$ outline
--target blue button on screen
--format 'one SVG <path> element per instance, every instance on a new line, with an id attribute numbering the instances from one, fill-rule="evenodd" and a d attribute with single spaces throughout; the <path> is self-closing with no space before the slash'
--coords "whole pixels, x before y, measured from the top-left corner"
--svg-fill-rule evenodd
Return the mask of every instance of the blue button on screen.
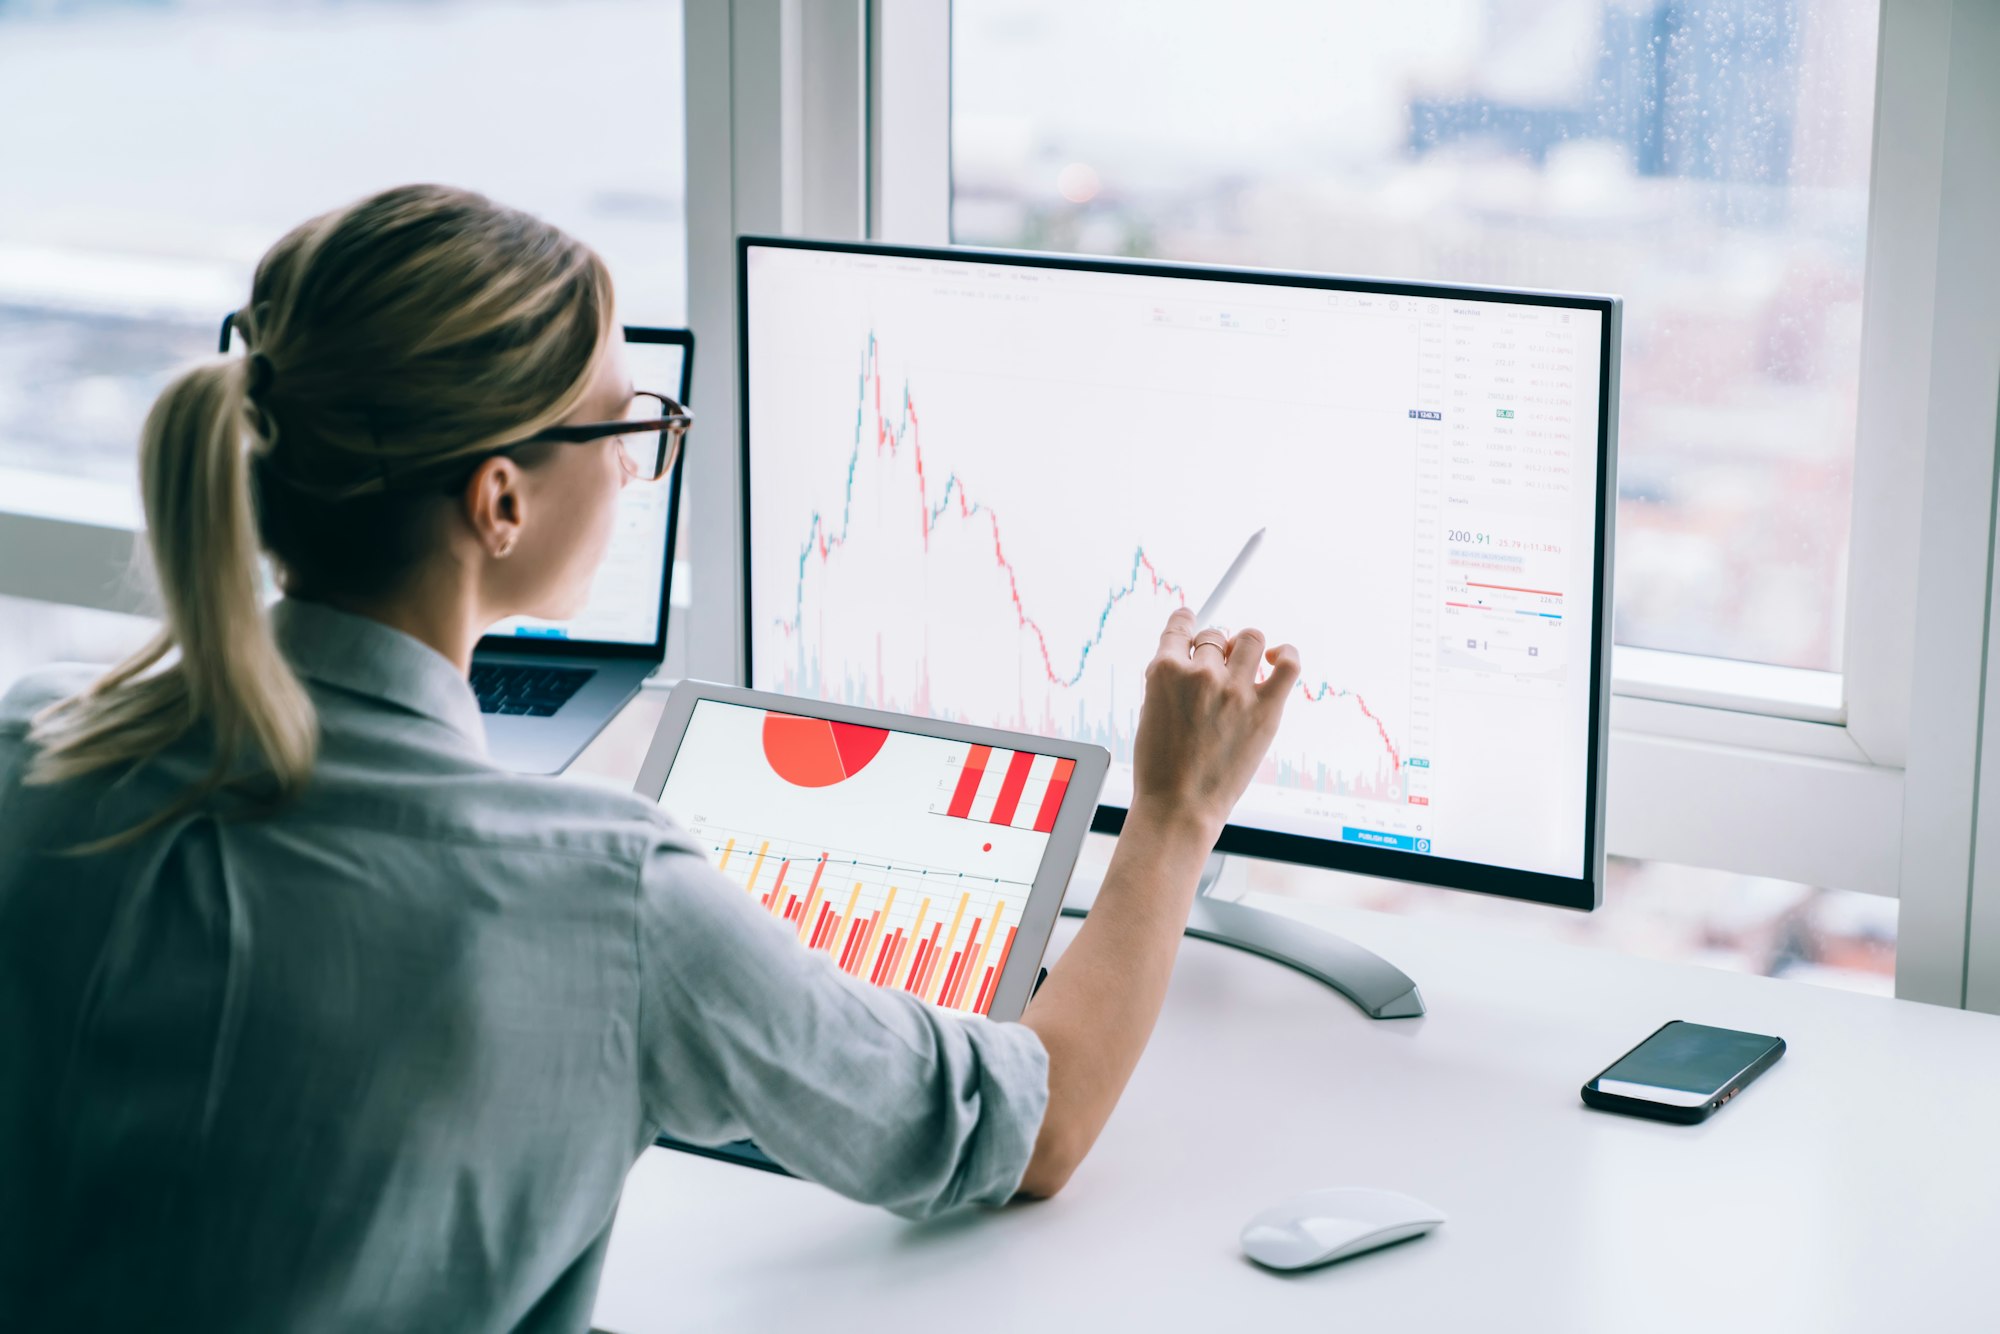
<path id="1" fill-rule="evenodd" d="M 1341 839 L 1354 843 L 1403 851 L 1429 851 L 1429 840 L 1423 840 L 1419 848 L 1419 840 L 1412 836 L 1362 829 L 1354 827 L 1343 827 Z"/>

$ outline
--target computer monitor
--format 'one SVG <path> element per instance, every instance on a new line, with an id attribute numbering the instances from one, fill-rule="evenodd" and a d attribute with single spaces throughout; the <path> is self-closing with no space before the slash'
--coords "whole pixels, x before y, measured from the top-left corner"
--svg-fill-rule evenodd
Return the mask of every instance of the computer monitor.
<path id="1" fill-rule="evenodd" d="M 739 249 L 748 667 L 750 685 L 1100 742 L 1117 757 L 1096 827 L 1122 825 L 1143 670 L 1171 608 L 1200 603 L 1253 530 L 1268 534 L 1220 619 L 1296 643 L 1306 672 L 1267 760 L 1233 815 L 1217 849 L 1590 910 L 1600 901 L 1609 643 L 1609 582 L 1620 304 L 1616 298 L 1001 252 L 743 238 Z"/>

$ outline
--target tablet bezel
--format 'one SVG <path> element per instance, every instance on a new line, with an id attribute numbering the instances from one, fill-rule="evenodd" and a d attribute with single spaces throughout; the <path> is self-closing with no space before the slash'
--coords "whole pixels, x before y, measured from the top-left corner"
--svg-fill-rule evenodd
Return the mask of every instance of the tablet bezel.
<path id="1" fill-rule="evenodd" d="M 1093 744 L 980 727 L 696 680 L 682 680 L 671 691 L 633 790 L 657 805 L 696 705 L 707 700 L 805 717 L 819 718 L 963 743 L 1049 755 L 1073 761 L 1075 767 L 1019 921 L 1014 946 L 984 1016 L 1002 1022 L 1017 1021 L 1024 1012 L 1085 838 L 1089 832 L 1110 759 L 1109 752 Z"/>

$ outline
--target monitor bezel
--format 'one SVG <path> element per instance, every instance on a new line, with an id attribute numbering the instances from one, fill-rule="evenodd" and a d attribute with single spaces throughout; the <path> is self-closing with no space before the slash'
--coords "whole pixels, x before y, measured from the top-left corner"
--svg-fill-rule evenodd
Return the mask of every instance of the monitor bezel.
<path id="1" fill-rule="evenodd" d="M 486 633 L 478 642 L 475 651 L 484 654 L 530 654 L 556 658 L 579 657 L 664 661 L 669 617 L 679 512 L 681 508 L 686 452 L 685 442 L 666 476 L 644 485 L 667 485 L 671 490 L 663 556 L 664 565 L 655 639 L 648 643 Z M 682 363 L 677 395 L 682 404 L 689 406 L 695 351 L 695 336 L 690 329 L 628 325 L 622 330 L 627 344 L 673 345 L 682 348 Z"/>
<path id="2" fill-rule="evenodd" d="M 962 246 L 912 246 L 743 234 L 737 237 L 736 276 L 740 520 L 741 650 L 744 684 L 754 686 L 749 305 L 749 255 L 753 247 L 1223 282 L 1438 299 L 1464 299 L 1592 311 L 1601 315 L 1593 590 L 1583 869 L 1574 877 L 1422 854 L 1406 853 L 1229 823 L 1214 846 L 1219 853 L 1281 861 L 1588 911 L 1602 902 L 1612 623 L 1610 608 L 1616 481 L 1615 471 L 1622 298 L 1610 295 L 1462 284 L 1438 284 L 1364 277 Z M 1100 804 L 1093 819 L 1092 832 L 1116 834 L 1123 828 L 1127 807 Z"/>

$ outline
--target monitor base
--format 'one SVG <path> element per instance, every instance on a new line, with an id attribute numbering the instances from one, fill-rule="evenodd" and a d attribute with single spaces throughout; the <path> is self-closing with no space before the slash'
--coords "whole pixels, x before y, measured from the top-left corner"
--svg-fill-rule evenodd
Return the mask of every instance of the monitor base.
<path id="1" fill-rule="evenodd" d="M 1210 894 L 1226 863 L 1226 854 L 1212 854 L 1202 873 L 1186 930 L 1187 935 L 1254 953 L 1307 974 L 1342 994 L 1372 1019 L 1420 1017 L 1427 1011 L 1414 980 L 1379 955 L 1345 938 L 1268 911 L 1216 898 Z M 1067 915 L 1086 916 L 1088 902 L 1063 908 Z"/>

